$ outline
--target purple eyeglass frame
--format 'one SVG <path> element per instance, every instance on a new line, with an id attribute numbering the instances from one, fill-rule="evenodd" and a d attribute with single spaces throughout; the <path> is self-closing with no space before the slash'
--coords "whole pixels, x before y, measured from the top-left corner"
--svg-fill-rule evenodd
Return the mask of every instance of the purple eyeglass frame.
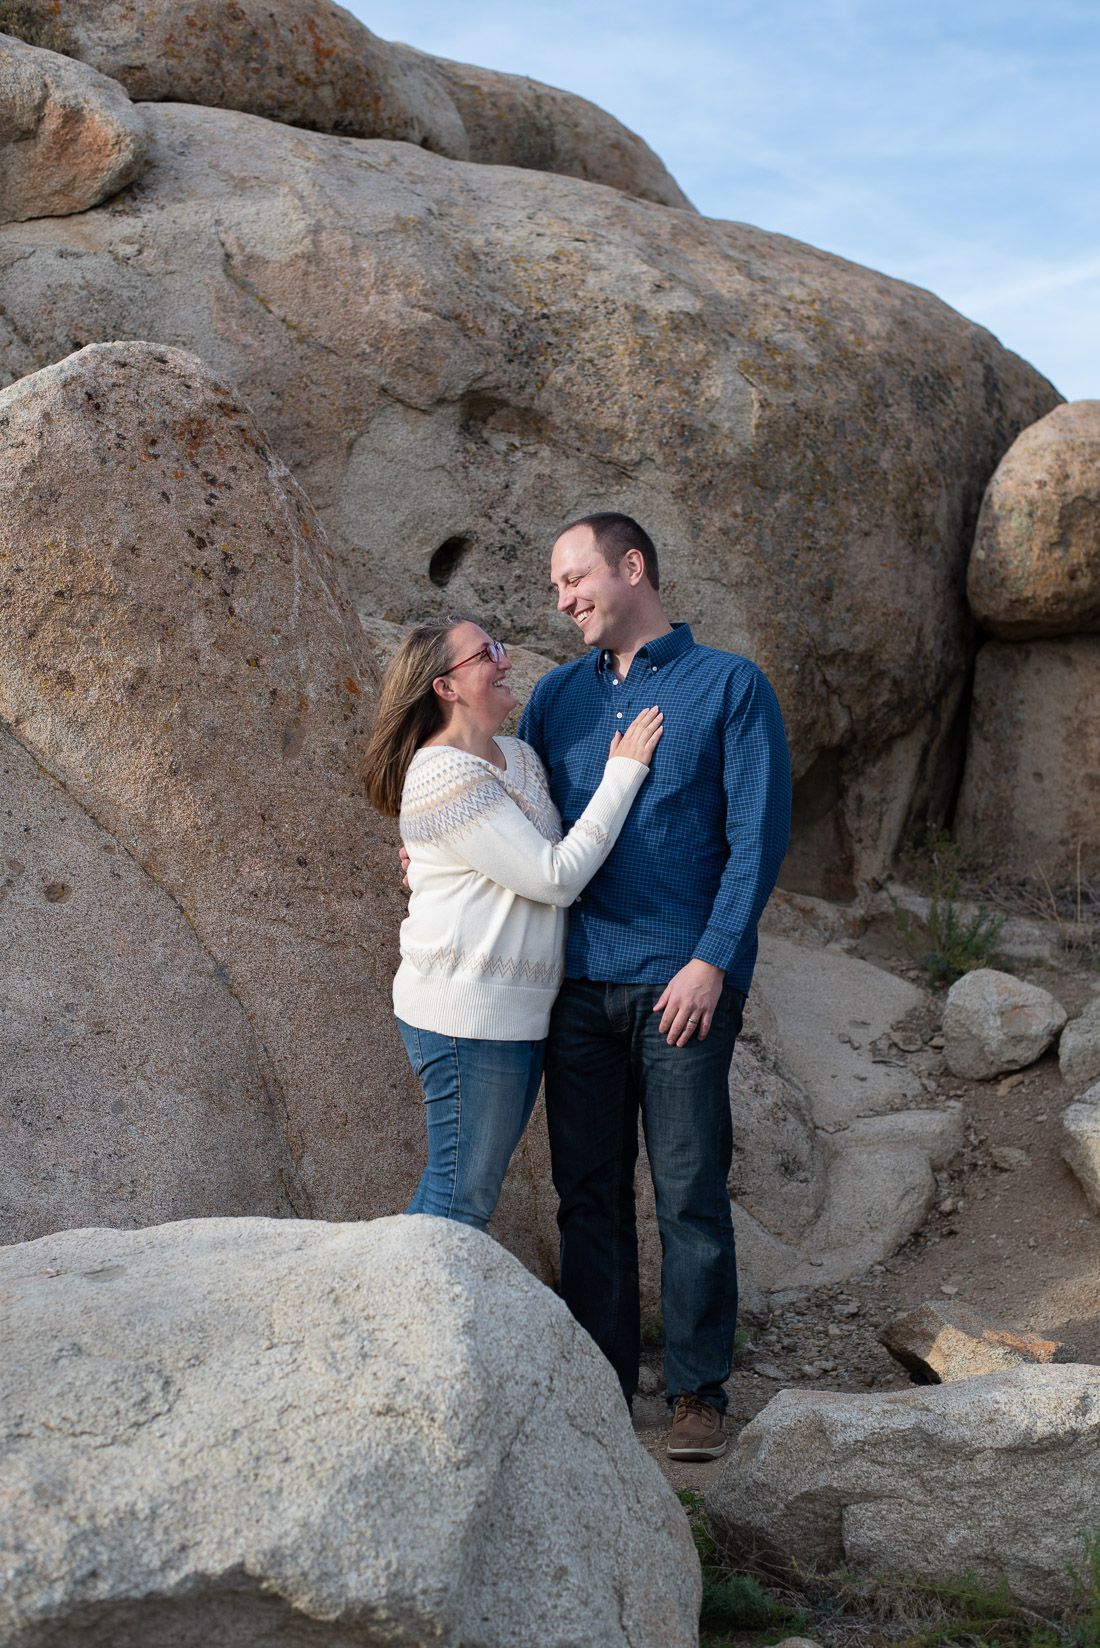
<path id="1" fill-rule="evenodd" d="M 450 666 L 447 673 L 451 673 L 469 663 L 485 658 L 496 665 L 504 662 L 507 657 L 507 650 L 503 643 L 491 639 L 483 645 L 476 653 Z"/>

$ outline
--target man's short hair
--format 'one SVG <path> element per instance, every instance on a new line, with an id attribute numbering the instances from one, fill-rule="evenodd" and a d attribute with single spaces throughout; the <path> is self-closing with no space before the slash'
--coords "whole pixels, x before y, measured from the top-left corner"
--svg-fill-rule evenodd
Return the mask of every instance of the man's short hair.
<path id="1" fill-rule="evenodd" d="M 641 554 L 647 579 L 655 591 L 659 590 L 659 571 L 657 551 L 650 537 L 637 521 L 625 514 L 613 512 L 599 512 L 577 519 L 562 531 L 568 531 L 579 526 L 587 526 L 593 533 L 596 545 L 606 564 L 617 568 L 626 553 L 633 549 Z"/>

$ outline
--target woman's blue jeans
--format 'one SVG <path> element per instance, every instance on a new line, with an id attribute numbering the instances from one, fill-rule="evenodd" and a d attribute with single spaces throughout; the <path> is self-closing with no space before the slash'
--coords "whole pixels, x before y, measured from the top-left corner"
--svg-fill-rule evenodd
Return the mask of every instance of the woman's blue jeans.
<path id="1" fill-rule="evenodd" d="M 411 1064 L 424 1090 L 429 1160 L 406 1212 L 432 1214 L 484 1229 L 495 1208 L 508 1164 L 531 1115 L 542 1077 L 543 1041 L 499 1041 L 451 1036 L 416 1028 L 396 1019 Z"/>

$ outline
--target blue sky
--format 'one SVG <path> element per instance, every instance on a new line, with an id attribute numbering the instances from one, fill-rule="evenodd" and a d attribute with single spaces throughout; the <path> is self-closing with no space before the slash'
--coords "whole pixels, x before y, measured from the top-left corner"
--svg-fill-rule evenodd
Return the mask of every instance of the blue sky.
<path id="1" fill-rule="evenodd" d="M 765 0 L 687 4 L 674 19 L 667 0 L 576 1 L 352 0 L 349 6 L 376 33 L 451 58 L 532 76 L 592 98 L 646 138 L 702 212 L 779 231 L 931 289 L 1036 365 L 1070 399 L 1100 396 L 1100 0 L 910 0 Z"/>

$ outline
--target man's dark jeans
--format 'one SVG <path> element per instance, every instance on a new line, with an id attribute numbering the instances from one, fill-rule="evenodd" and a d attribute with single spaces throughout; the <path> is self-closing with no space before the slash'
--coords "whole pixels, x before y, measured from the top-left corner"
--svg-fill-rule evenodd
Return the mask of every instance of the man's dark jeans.
<path id="1" fill-rule="evenodd" d="M 553 1011 L 546 1051 L 546 1097 L 553 1179 L 560 1200 L 561 1288 L 566 1304 L 612 1363 L 629 1403 L 637 1386 L 640 1348 L 638 1260 L 633 1186 L 640 1110 L 655 1192 L 661 1244 L 666 1386 L 669 1401 L 692 1391 L 722 1412 L 727 1401 L 722 1385 L 730 1374 L 737 1307 L 735 1246 L 727 1183 L 732 1153 L 728 1073 L 745 1001 L 733 987 L 724 988 L 707 1040 L 669 1048 L 652 1007 L 661 993 L 659 986 L 565 980 Z"/>

